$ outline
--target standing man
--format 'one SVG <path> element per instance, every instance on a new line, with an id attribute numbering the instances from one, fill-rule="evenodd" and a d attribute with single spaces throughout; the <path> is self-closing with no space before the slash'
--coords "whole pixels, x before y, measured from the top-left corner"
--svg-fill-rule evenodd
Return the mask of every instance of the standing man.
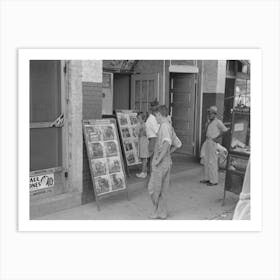
<path id="1" fill-rule="evenodd" d="M 206 132 L 205 150 L 204 161 L 204 180 L 199 181 L 202 183 L 206 183 L 209 186 L 214 186 L 218 184 L 218 162 L 217 145 L 218 141 L 227 130 L 225 126 L 222 121 L 217 118 L 217 106 L 211 106 L 208 111 L 209 121 L 207 125 Z"/>
<path id="2" fill-rule="evenodd" d="M 170 150 L 172 143 L 172 127 L 170 123 L 167 118 L 168 114 L 168 108 L 164 105 L 160 105 L 155 113 L 156 120 L 160 125 L 156 142 L 155 146 L 154 155 L 152 161 L 152 168 L 150 180 L 148 186 L 148 190 L 151 197 L 152 202 L 153 206 L 153 212 L 150 218 L 155 219 L 167 219 L 167 190 L 169 186 L 170 180 L 171 159 Z"/>
<path id="3" fill-rule="evenodd" d="M 149 116 L 146 121 L 146 134 L 149 142 L 148 149 L 149 153 L 148 166 L 148 170 L 151 171 L 151 165 L 152 159 L 154 152 L 155 145 L 157 137 L 158 129 L 159 129 L 159 125 L 157 122 L 155 115 L 155 113 L 158 108 L 159 104 L 156 98 L 155 100 L 150 103 L 151 108 L 151 112 Z"/>

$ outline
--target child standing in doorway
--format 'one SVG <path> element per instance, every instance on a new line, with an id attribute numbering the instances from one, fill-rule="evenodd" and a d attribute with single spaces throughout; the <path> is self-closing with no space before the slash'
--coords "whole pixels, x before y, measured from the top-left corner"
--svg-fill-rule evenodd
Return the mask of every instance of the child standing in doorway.
<path id="1" fill-rule="evenodd" d="M 135 129 L 135 132 L 138 137 L 139 141 L 138 150 L 138 155 L 142 162 L 142 172 L 135 175 L 139 178 L 146 178 L 147 176 L 147 160 L 149 156 L 149 153 L 148 148 L 149 142 L 146 133 L 145 119 L 145 115 L 143 112 L 139 112 L 137 115 L 138 123 Z"/>

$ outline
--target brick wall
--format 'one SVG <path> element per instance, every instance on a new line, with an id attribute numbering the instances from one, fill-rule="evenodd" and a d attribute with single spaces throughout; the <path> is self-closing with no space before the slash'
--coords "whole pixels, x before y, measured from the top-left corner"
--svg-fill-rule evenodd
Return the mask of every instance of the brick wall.
<path id="1" fill-rule="evenodd" d="M 201 138 L 201 144 L 205 139 L 205 133 L 204 129 L 207 115 L 207 108 L 213 105 L 217 106 L 218 110 L 218 118 L 223 120 L 224 106 L 225 80 L 226 81 L 226 60 L 204 60 L 203 63 L 203 91 L 202 114 L 202 121 L 201 125 L 202 129 Z"/>
<path id="2" fill-rule="evenodd" d="M 87 82 L 83 82 L 82 85 L 83 110 L 83 115 L 82 113 L 83 120 L 90 119 L 102 119 L 102 83 Z M 88 158 L 85 143 L 83 140 L 83 188 L 82 203 L 88 202 L 94 199 L 94 195 L 91 176 L 90 171 Z"/>
<path id="3" fill-rule="evenodd" d="M 91 119 L 102 119 L 102 62 L 101 60 L 86 60 L 82 62 L 82 90 L 81 94 L 82 98 L 82 120 Z M 82 165 L 82 204 L 93 200 L 94 196 L 93 188 L 86 147 L 83 139 L 82 152 L 82 158 L 83 156 Z"/>

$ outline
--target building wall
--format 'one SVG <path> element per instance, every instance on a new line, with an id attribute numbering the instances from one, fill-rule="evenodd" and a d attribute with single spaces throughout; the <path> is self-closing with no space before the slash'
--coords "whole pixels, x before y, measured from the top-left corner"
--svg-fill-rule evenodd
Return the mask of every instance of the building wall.
<path id="1" fill-rule="evenodd" d="M 69 161 L 68 165 L 69 173 L 68 185 L 70 190 L 82 191 L 82 140 L 82 122 L 81 124 L 82 114 L 82 62 L 77 60 L 69 61 L 69 87 L 68 118 L 67 117 L 68 124 L 68 141 Z"/>
<path id="2" fill-rule="evenodd" d="M 82 99 L 82 113 L 81 124 L 82 120 L 93 119 L 101 119 L 102 117 L 102 61 L 93 60 L 95 61 L 82 61 L 82 89 L 81 93 Z M 94 195 L 90 170 L 86 148 L 85 143 L 83 138 L 82 147 L 82 173 L 82 203 L 90 201 L 94 199 Z M 81 131 L 81 136 L 82 135 L 82 129 Z"/>
<path id="3" fill-rule="evenodd" d="M 205 124 L 207 116 L 207 108 L 213 105 L 217 106 L 218 110 L 218 118 L 223 119 L 224 107 L 225 82 L 226 80 L 226 60 L 204 60 L 203 63 L 203 80 L 202 85 L 203 83 L 202 89 L 203 87 L 202 93 L 203 97 L 202 106 L 202 119 L 201 126 L 202 130 L 201 137 L 201 142 L 203 142 L 205 138 Z"/>

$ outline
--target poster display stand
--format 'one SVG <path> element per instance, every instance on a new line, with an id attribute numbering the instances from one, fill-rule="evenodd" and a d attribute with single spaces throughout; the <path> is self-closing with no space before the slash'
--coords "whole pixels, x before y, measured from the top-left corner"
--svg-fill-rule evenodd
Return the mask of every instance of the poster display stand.
<path id="1" fill-rule="evenodd" d="M 250 155 L 250 109 L 248 108 L 240 109 L 236 107 L 233 111 L 231 128 L 230 135 L 230 145 L 228 148 L 228 153 L 226 169 L 226 173 L 224 189 L 223 205 L 225 204 L 226 191 L 232 192 L 238 195 L 241 193 L 246 170 Z"/>
<path id="2" fill-rule="evenodd" d="M 85 142 L 86 146 L 90 169 L 94 192 L 98 210 L 100 210 L 99 200 L 111 196 L 117 193 L 123 192 L 127 192 L 127 200 L 128 198 L 128 192 L 126 179 L 124 171 L 123 161 L 119 142 L 119 138 L 116 125 L 116 121 L 113 119 L 104 119 L 100 120 L 83 120 L 83 129 Z"/>
<path id="3" fill-rule="evenodd" d="M 133 110 L 116 110 L 116 115 L 118 126 L 120 136 L 124 155 L 126 168 L 127 169 L 127 173 L 129 176 L 129 167 L 141 164 L 141 160 L 138 156 L 138 147 L 139 141 L 137 135 L 135 134 L 135 130 L 136 126 L 138 123 L 137 116 L 137 112 Z"/>

